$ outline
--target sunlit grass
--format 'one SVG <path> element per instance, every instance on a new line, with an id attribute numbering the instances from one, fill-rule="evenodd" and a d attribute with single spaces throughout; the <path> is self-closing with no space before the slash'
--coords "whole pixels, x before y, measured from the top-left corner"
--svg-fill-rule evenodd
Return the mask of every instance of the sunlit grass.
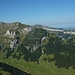
<path id="1" fill-rule="evenodd" d="M 71 66 L 69 69 L 63 68 L 59 68 L 53 64 L 55 63 L 53 62 L 43 61 L 42 58 L 45 57 L 46 57 L 46 55 L 42 55 L 40 58 L 40 64 L 37 64 L 37 62 L 26 62 L 25 60 L 21 59 L 20 60 L 14 59 L 10 57 L 7 59 L 2 59 L 4 58 L 0 57 L 0 62 L 3 62 L 18 68 L 22 70 L 23 71 L 31 73 L 33 75 L 75 75 L 75 71 L 74 68 L 73 70 Z M 51 56 L 52 58 L 52 55 Z"/>

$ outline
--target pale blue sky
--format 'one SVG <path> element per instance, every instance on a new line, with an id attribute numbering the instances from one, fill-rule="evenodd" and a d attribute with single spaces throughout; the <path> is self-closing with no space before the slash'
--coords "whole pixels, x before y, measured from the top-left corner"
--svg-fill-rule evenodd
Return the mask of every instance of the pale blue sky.
<path id="1" fill-rule="evenodd" d="M 68 27 L 75 26 L 75 0 L 0 0 L 0 23 L 1 21 L 4 22 L 14 22 L 16 21 L 21 22 L 27 24 L 33 25 L 37 24 L 41 24 L 50 26 L 55 27 Z"/>

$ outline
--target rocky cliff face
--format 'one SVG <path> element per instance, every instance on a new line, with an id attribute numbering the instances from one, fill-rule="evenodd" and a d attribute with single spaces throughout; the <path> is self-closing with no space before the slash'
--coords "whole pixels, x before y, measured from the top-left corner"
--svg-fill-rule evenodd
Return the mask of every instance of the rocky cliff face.
<path id="1" fill-rule="evenodd" d="M 48 31 L 51 30 L 52 29 L 41 25 L 33 26 L 31 26 L 19 23 L 20 22 L 10 23 L 5 23 L 1 22 L 0 25 L 0 44 L 1 56 L 2 54 L 4 58 L 8 58 L 10 56 L 14 57 L 12 58 L 16 58 L 18 59 L 22 57 L 26 60 L 28 61 L 32 60 L 30 61 L 34 61 L 36 60 L 40 57 L 43 52 L 44 54 L 45 47 L 44 49 L 45 43 L 46 45 L 49 39 L 49 36 L 55 35 L 60 38 L 64 40 L 65 39 L 64 36 L 70 37 L 69 36 L 71 35 L 67 35 L 62 32 L 59 32 L 62 30 L 54 31 L 56 30 L 58 29 L 53 29 L 55 30 L 53 31 Z M 14 31 L 15 36 L 14 34 L 14 38 L 10 37 L 10 35 L 11 37 Z M 55 43 L 56 42 L 50 43 L 53 44 L 53 48 L 54 46 L 54 44 L 52 43 Z M 50 41 L 51 42 L 53 39 Z M 49 30 L 47 30 L 48 28 Z M 72 36 L 71 37 L 72 39 Z M 48 45 L 47 46 L 48 48 Z"/>
<path id="2" fill-rule="evenodd" d="M 32 50 L 30 51 L 35 51 L 41 44 L 42 39 L 43 37 L 47 37 L 47 31 L 41 28 L 35 28 L 35 29 L 28 33 L 28 34 L 23 41 L 23 43 L 26 48 Z"/>
<path id="3" fill-rule="evenodd" d="M 12 48 L 17 48 L 17 47 L 22 41 L 28 33 L 29 32 L 32 30 L 31 26 L 23 24 L 19 22 L 9 23 L 0 22 L 0 48 L 2 51 L 2 52 L 6 50 L 4 49 L 10 48 L 10 51 L 13 51 L 11 50 L 11 46 L 12 44 Z M 17 40 L 15 45 L 14 42 L 15 44 L 14 40 Z M 13 43 L 10 42 L 14 41 L 13 42 Z"/>

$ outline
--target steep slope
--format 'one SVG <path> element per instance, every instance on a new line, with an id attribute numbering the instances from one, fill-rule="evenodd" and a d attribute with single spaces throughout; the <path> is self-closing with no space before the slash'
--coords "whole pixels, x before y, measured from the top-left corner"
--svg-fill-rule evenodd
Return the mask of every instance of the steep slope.
<path id="1" fill-rule="evenodd" d="M 33 27 L 16 22 L 14 23 L 11 24 L 13 25 L 8 24 L 8 25 L 4 23 L 3 24 L 1 28 L 2 28 L 1 31 L 6 25 L 7 29 L 5 30 L 9 30 L 10 29 L 13 33 L 13 30 L 16 34 L 15 38 L 10 38 L 6 36 L 2 36 L 4 33 L 5 32 L 1 33 L 0 44 L 0 62 L 2 62 L 18 68 L 26 72 L 28 72 L 32 74 L 33 75 L 51 75 L 49 74 L 54 75 L 74 75 L 75 73 L 75 38 L 74 36 L 70 38 L 66 39 L 58 36 L 58 35 L 53 32 L 49 33 L 47 30 L 42 28 L 44 26 L 38 26 L 38 25 Z M 13 47 L 12 48 L 13 42 L 15 43 Z M 16 40 L 16 44 L 15 42 Z M 11 44 L 11 48 L 10 46 Z"/>
<path id="2" fill-rule="evenodd" d="M 23 58 L 27 61 L 34 61 L 38 60 L 42 53 L 41 46 L 42 39 L 43 37 L 47 37 L 47 31 L 43 29 L 39 28 L 36 28 L 34 29 L 30 32 L 29 32 L 21 44 L 17 49 L 17 50 L 14 55 L 14 57 L 21 58 L 21 56 L 25 56 Z M 17 55 L 18 52 L 18 57 Z"/>
<path id="3" fill-rule="evenodd" d="M 47 37 L 47 31 L 43 29 L 39 28 L 36 28 L 26 36 L 23 42 L 23 44 L 27 47 L 31 48 L 35 46 L 39 47 L 41 44 L 42 39 L 43 37 Z M 34 49 L 33 51 L 35 51 Z"/>
<path id="4" fill-rule="evenodd" d="M 31 29 L 31 26 L 23 24 L 19 23 L 21 22 L 8 23 L 0 22 L 0 47 L 1 53 L 2 53 L 4 57 L 6 57 L 10 56 L 10 53 L 11 55 L 14 51 L 15 50 L 16 50 L 18 46 L 23 40 L 28 33 L 30 30 L 31 32 L 32 27 Z"/>

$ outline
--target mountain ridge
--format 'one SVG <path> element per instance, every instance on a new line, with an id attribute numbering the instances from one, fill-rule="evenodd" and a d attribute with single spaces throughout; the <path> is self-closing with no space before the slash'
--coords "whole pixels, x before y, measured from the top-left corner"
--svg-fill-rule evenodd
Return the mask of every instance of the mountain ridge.
<path id="1" fill-rule="evenodd" d="M 69 71 L 66 75 L 70 74 L 69 73 L 69 72 L 74 74 L 75 72 L 75 70 L 73 73 L 72 69 L 73 71 L 75 68 L 75 60 L 74 62 L 75 56 L 75 34 L 74 34 L 75 32 L 62 30 L 63 29 L 59 29 L 47 27 L 40 25 L 30 26 L 19 23 L 15 23 L 11 25 L 13 26 L 12 27 L 6 25 L 5 24 L 6 23 L 1 23 L 4 24 L 3 27 L 0 31 L 0 61 L 3 62 L 4 62 L 11 65 L 16 67 L 26 72 L 28 72 L 33 75 L 48 75 L 52 73 L 52 75 L 55 75 L 56 72 L 56 75 L 61 74 L 59 75 L 63 75 L 65 72 L 63 71 Z M 69 70 L 70 68 L 71 70 L 70 72 Z M 1 33 L 1 31 L 2 31 L 4 32 Z M 6 26 L 5 28 L 4 25 Z M 60 73 L 59 71 L 60 69 Z M 15 37 L 12 37 L 13 36 Z"/>

